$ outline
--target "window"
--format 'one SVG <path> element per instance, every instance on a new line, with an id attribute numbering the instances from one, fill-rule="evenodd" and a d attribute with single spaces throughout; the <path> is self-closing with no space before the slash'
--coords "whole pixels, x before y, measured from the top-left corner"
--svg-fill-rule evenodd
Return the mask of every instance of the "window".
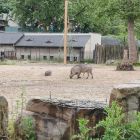
<path id="1" fill-rule="evenodd" d="M 77 57 L 74 57 L 74 61 L 77 61 Z"/>
<path id="2" fill-rule="evenodd" d="M 50 60 L 53 60 L 54 58 L 54 56 L 50 56 Z"/>
<path id="3" fill-rule="evenodd" d="M 43 56 L 43 60 L 47 60 L 47 56 Z"/>
<path id="4" fill-rule="evenodd" d="M 31 60 L 31 55 L 28 55 L 28 59 Z"/>
<path id="5" fill-rule="evenodd" d="M 21 59 L 24 59 L 24 55 L 21 55 Z"/>

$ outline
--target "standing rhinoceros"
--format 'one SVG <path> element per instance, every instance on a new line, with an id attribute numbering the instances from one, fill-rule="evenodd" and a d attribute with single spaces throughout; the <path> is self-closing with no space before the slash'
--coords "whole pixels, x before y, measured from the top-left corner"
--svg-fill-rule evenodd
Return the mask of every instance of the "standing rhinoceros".
<path id="1" fill-rule="evenodd" d="M 80 74 L 83 73 L 87 73 L 88 74 L 87 78 L 88 80 L 89 74 L 92 76 L 93 79 L 92 69 L 93 68 L 85 64 L 79 64 L 74 66 L 71 68 L 70 76 L 70 80 L 74 75 L 77 75 L 77 79 L 80 78 Z"/>

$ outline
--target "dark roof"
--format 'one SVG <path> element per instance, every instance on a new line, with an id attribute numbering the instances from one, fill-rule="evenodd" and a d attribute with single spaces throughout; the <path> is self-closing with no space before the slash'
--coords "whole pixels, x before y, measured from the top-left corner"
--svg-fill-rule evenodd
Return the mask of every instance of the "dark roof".
<path id="1" fill-rule="evenodd" d="M 18 47 L 24 46 L 31 47 L 49 47 L 47 46 L 52 47 L 63 47 L 63 45 L 64 35 L 62 34 L 50 34 L 52 33 L 48 34 L 27 34 L 25 33 L 24 37 L 15 45 Z M 89 40 L 90 36 L 91 35 L 80 34 L 82 35 L 78 34 L 72 34 L 70 35 L 69 33 L 68 38 L 68 46 L 77 47 L 84 47 L 88 40 Z"/>
<path id="2" fill-rule="evenodd" d="M 118 39 L 114 38 L 110 36 L 102 36 L 101 40 L 101 44 L 104 45 L 115 45 L 113 46 L 117 45 L 121 45 L 121 41 Z"/>
<path id="3" fill-rule="evenodd" d="M 4 32 L 0 32 L 0 44 L 15 44 L 23 35 L 23 33 L 12 33 Z"/>

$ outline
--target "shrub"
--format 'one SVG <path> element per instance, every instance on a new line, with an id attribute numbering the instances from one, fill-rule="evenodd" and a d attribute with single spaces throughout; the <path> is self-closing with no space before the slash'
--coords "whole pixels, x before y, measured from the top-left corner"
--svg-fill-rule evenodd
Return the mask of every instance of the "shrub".
<path id="1" fill-rule="evenodd" d="M 140 140 L 140 112 L 138 112 L 134 114 L 132 114 L 134 119 L 133 121 L 127 122 L 124 120 L 126 119 L 121 107 L 115 102 L 113 102 L 111 107 L 106 107 L 105 110 L 107 114 L 107 117 L 103 120 L 98 123 L 95 128 L 98 129 L 98 128 L 103 127 L 105 130 L 103 137 L 102 135 L 102 140 Z M 72 139 L 81 140 L 90 140 L 89 137 L 89 133 L 92 129 L 87 127 L 87 125 L 89 121 L 85 119 L 78 119 L 79 125 L 79 130 L 80 132 L 76 135 L 72 136 Z"/>
<path id="2" fill-rule="evenodd" d="M 89 132 L 91 129 L 87 127 L 89 126 L 87 126 L 89 121 L 83 118 L 79 118 L 81 119 L 78 119 L 79 125 L 79 133 L 77 135 L 73 135 L 72 138 L 72 140 L 76 139 L 83 140 L 89 140 Z"/>

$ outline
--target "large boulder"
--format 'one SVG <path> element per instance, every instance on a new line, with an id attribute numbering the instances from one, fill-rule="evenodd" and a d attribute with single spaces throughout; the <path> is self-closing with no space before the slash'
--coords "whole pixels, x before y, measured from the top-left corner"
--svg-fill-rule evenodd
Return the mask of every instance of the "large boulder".
<path id="1" fill-rule="evenodd" d="M 140 81 L 135 81 L 130 83 L 129 83 L 116 86 L 117 87 L 114 87 L 111 93 L 110 100 L 110 105 L 111 105 L 113 101 L 117 101 L 120 106 L 121 106 L 127 117 L 128 121 L 133 119 L 132 117 L 134 113 L 135 112 L 140 111 Z"/>
<path id="2" fill-rule="evenodd" d="M 83 118 L 89 119 L 91 123 L 90 123 L 92 127 L 95 126 L 98 121 L 104 118 L 105 118 L 104 108 L 106 105 L 106 104 L 94 102 L 86 101 L 69 101 L 50 99 L 52 100 L 46 99 L 41 99 L 37 98 L 39 99 L 33 99 L 28 102 L 27 107 L 26 109 L 29 111 L 34 113 L 32 116 L 36 119 L 37 140 L 70 140 L 70 138 L 74 133 L 78 132 L 78 126 L 77 119 L 82 117 Z M 92 134 L 93 138 L 97 133 L 93 132 Z"/>

